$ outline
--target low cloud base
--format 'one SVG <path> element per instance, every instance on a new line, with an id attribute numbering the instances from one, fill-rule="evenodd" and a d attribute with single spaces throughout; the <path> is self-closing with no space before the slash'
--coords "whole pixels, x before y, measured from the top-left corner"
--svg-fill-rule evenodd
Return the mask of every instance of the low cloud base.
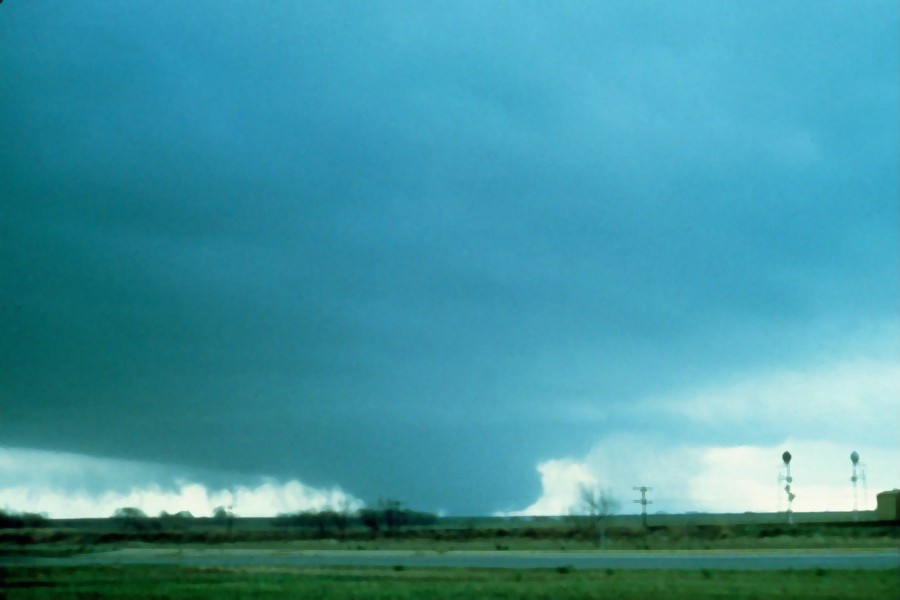
<path id="1" fill-rule="evenodd" d="M 238 516 L 260 517 L 304 510 L 316 510 L 347 505 L 354 509 L 363 505 L 360 500 L 338 488 L 321 489 L 308 486 L 297 480 L 283 482 L 265 477 L 254 485 L 241 485 L 228 489 L 210 489 L 204 484 L 179 478 L 164 466 L 98 458 L 81 455 L 15 448 L 0 448 L 0 507 L 8 511 L 45 513 L 52 518 L 83 518 L 111 516 L 118 507 L 135 507 L 150 515 L 188 511 L 195 516 L 210 516 L 217 506 L 230 506 Z"/>

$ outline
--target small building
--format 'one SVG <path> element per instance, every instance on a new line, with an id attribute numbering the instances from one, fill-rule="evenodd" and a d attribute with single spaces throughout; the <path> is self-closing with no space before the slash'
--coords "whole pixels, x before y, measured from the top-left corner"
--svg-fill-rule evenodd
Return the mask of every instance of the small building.
<path id="1" fill-rule="evenodd" d="M 896 521 L 900 520 L 900 489 L 895 489 L 890 491 L 885 491 L 877 494 L 877 504 L 876 513 L 879 521 Z"/>

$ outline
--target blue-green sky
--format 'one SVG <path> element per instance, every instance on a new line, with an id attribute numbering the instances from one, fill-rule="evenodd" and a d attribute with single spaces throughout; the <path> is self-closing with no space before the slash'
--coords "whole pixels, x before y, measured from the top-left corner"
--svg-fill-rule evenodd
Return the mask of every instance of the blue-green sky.
<path id="1" fill-rule="evenodd" d="M 827 443 L 889 465 L 898 445 L 898 204 L 898 8 L 895 2 L 79 2 L 7 0 L 0 9 L 0 442 L 10 464 L 55 453 L 109 462 L 110 474 L 63 483 L 33 474 L 18 487 L 74 493 L 191 480 L 216 489 L 268 479 L 344 491 L 368 502 L 389 495 L 424 509 L 466 514 L 521 510 L 548 493 L 547 465 L 576 465 L 583 480 L 627 490 L 635 483 L 598 465 L 647 463 L 646 448 L 665 454 L 772 447 L 772 479 L 784 443 Z M 659 508 L 689 510 L 701 500 L 672 487 Z M 110 475 L 125 464 L 153 464 L 154 481 Z M 883 485 L 900 483 L 894 468 Z"/>

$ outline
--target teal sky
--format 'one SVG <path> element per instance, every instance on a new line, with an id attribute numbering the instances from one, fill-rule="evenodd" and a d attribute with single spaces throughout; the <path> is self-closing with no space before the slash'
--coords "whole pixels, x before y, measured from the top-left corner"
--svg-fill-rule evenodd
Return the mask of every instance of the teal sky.
<path id="1" fill-rule="evenodd" d="M 501 2 L 8 2 L 0 9 L 0 447 L 160 464 L 159 485 L 183 476 L 217 487 L 269 477 L 343 489 L 366 501 L 392 495 L 424 509 L 470 514 L 521 509 L 543 493 L 535 465 L 564 457 L 586 457 L 612 439 L 651 440 L 653 448 L 775 446 L 789 439 L 820 440 L 894 450 L 899 442 L 894 416 L 897 388 L 871 383 L 871 372 L 897 374 L 900 247 L 898 168 L 898 7 L 894 2 Z M 778 374 L 847 373 L 826 390 L 813 385 L 768 418 L 734 417 L 734 403 L 758 401 L 731 392 L 737 387 L 778 389 Z M 103 489 L 108 479 L 59 482 L 63 489 Z M 638 460 L 624 447 L 612 462 Z"/>

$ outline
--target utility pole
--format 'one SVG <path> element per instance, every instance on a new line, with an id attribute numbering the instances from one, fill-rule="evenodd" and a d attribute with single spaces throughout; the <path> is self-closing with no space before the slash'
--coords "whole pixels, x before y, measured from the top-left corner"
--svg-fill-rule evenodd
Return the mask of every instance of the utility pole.
<path id="1" fill-rule="evenodd" d="M 645 486 L 638 487 L 633 487 L 633 490 L 641 492 L 641 500 L 634 500 L 634 502 L 642 505 L 642 523 L 644 528 L 647 529 L 647 505 L 652 503 L 652 501 L 646 499 L 646 493 L 651 490 L 654 488 Z"/>

